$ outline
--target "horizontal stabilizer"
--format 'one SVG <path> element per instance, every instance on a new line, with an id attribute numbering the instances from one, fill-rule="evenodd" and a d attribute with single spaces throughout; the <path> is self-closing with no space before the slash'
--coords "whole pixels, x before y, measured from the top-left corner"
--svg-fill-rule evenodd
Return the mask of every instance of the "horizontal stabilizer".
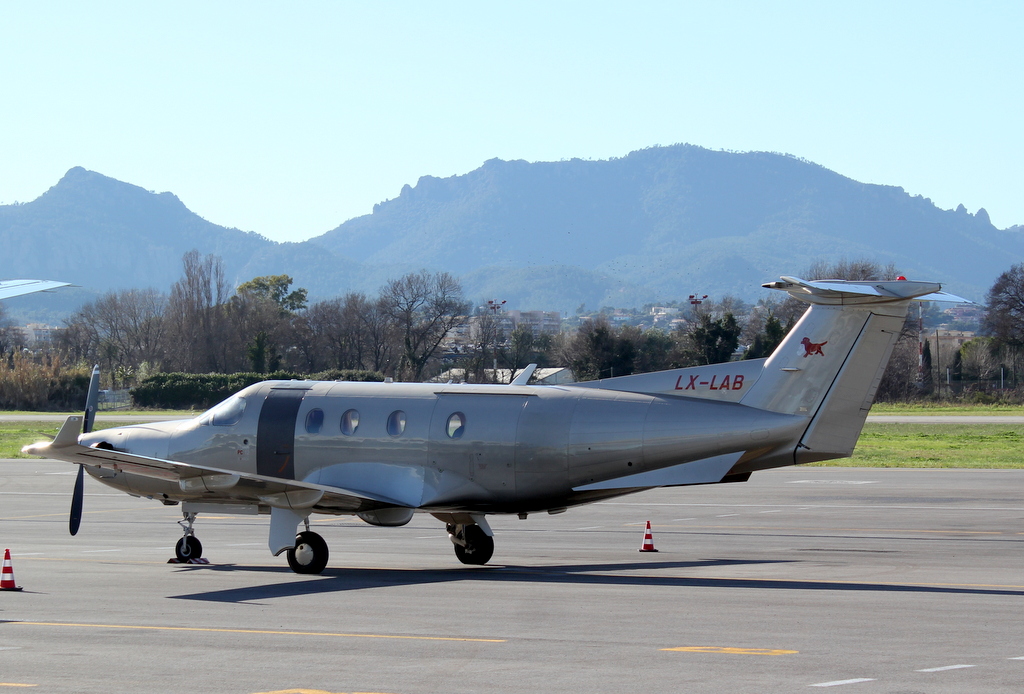
<path id="1" fill-rule="evenodd" d="M 765 288 L 784 290 L 792 296 L 807 303 L 841 305 L 868 303 L 873 304 L 912 300 L 929 301 L 944 301 L 962 303 L 972 303 L 965 299 L 940 291 L 941 287 L 940 283 L 903 280 L 871 281 L 819 280 L 810 281 L 784 275 L 779 281 L 763 284 Z"/>

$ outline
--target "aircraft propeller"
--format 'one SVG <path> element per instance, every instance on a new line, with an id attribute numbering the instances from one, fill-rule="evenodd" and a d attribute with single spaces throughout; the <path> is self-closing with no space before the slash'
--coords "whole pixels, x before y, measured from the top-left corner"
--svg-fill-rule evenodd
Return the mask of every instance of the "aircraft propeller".
<path id="1" fill-rule="evenodd" d="M 69 519 L 69 531 L 72 536 L 76 535 L 80 526 L 82 515 L 84 495 L 84 466 L 80 464 L 75 483 Z M 87 398 L 83 421 L 83 434 L 92 432 L 98 402 L 99 386 L 99 365 L 94 365 L 88 389 Z"/>

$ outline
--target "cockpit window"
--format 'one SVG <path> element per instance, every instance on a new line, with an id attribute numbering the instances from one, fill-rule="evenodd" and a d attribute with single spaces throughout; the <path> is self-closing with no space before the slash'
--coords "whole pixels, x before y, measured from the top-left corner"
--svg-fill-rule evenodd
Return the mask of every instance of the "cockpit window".
<path id="1" fill-rule="evenodd" d="M 246 406 L 246 400 L 238 396 L 232 396 L 232 397 L 215 406 L 199 417 L 199 425 L 228 426 L 236 424 L 241 418 Z"/>

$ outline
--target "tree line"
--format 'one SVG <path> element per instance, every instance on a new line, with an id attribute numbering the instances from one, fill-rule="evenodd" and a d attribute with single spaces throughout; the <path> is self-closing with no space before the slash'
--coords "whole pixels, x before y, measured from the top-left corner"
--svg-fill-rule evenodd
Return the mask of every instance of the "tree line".
<path id="1" fill-rule="evenodd" d="M 375 297 L 356 292 L 309 304 L 306 289 L 294 288 L 288 275 L 262 276 L 229 288 L 220 258 L 191 251 L 182 258 L 182 275 L 167 295 L 152 289 L 112 291 L 81 307 L 57 330 L 50 345 L 31 356 L 19 349 L 13 332 L 0 330 L 0 348 L 6 355 L 6 368 L 0 367 L 0 407 L 45 407 L 47 382 L 65 406 L 87 379 L 88 367 L 98 362 L 110 388 L 132 387 L 156 374 L 288 373 L 302 375 L 359 371 L 361 377 L 421 381 L 457 367 L 461 378 L 476 383 L 510 378 L 528 363 L 569 367 L 577 381 L 768 356 L 807 307 L 797 300 L 763 301 L 751 307 L 729 297 L 693 306 L 679 328 L 671 331 L 614 325 L 604 314 L 583 321 L 576 331 L 537 336 L 528 326 L 511 327 L 486 306 L 473 311 L 457 279 L 447 273 L 413 272 L 386 283 Z M 1010 373 L 1013 385 L 1024 364 L 1024 266 L 1018 265 L 1000 276 L 990 292 L 984 326 L 987 334 L 953 350 L 943 344 L 934 356 L 928 343 L 920 356 L 918 319 L 912 310 L 879 389 L 881 399 L 913 399 L 942 393 L 942 363 L 957 378 L 991 378 L 994 372 Z M 817 263 L 803 274 L 809 279 L 881 280 L 897 277 L 896 268 L 867 261 Z M 450 340 L 456 331 L 467 333 L 455 348 Z M 32 396 L 18 399 L 20 388 Z"/>

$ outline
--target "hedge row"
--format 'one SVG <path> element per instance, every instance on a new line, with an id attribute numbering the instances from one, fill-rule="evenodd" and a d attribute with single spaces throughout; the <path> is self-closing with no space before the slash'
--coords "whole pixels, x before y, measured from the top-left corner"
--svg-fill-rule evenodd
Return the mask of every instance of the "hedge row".
<path id="1" fill-rule="evenodd" d="M 249 372 L 230 374 L 217 374 L 162 373 L 148 377 L 130 391 L 135 406 L 167 409 L 205 409 L 225 399 L 236 392 L 251 384 L 266 380 L 368 381 L 384 381 L 383 375 L 377 372 L 356 370 L 330 370 L 310 375 L 303 375 L 280 371 L 268 374 Z"/>

